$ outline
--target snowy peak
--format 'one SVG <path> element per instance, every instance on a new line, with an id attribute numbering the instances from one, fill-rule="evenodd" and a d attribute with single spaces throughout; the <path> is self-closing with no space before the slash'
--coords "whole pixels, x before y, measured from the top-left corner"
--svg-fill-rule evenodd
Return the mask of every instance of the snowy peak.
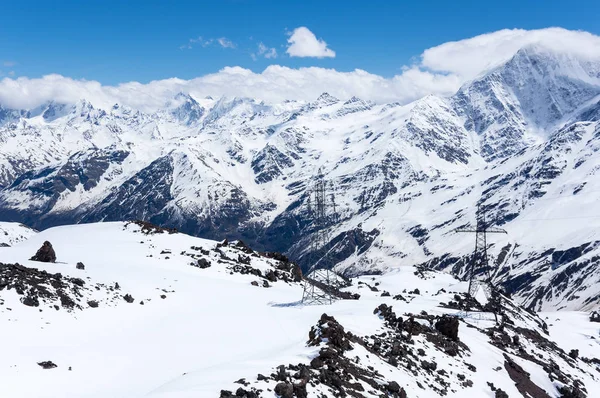
<path id="1" fill-rule="evenodd" d="M 336 116 L 341 117 L 350 114 L 358 112 L 368 111 L 373 108 L 373 103 L 365 101 L 353 95 L 350 99 L 343 103 L 342 107 L 336 112 Z"/>
<path id="2" fill-rule="evenodd" d="M 174 97 L 174 101 L 168 105 L 170 109 L 170 115 L 176 119 L 180 123 L 189 126 L 196 124 L 202 119 L 206 111 L 197 101 L 188 94 L 180 92 Z"/>
<path id="3" fill-rule="evenodd" d="M 333 105 L 339 102 L 340 100 L 326 92 L 324 92 L 314 101 L 309 104 L 310 109 L 318 109 L 329 106 Z"/>
<path id="4" fill-rule="evenodd" d="M 585 63 L 573 56 L 566 54 L 558 54 L 547 51 L 539 47 L 526 47 L 517 52 L 515 56 L 502 67 L 495 72 L 512 91 L 517 99 L 524 116 L 530 122 L 539 127 L 549 127 L 572 112 L 586 102 L 600 94 L 600 78 L 594 74 L 598 72 L 590 69 L 590 64 Z"/>
<path id="5" fill-rule="evenodd" d="M 52 101 L 47 107 L 42 114 L 42 118 L 47 122 L 50 122 L 67 115 L 69 113 L 74 110 L 66 104 L 62 104 Z"/>
<path id="6" fill-rule="evenodd" d="M 452 98 L 459 114 L 465 117 L 465 127 L 481 136 L 481 153 L 488 160 L 507 157 L 518 152 L 543 138 L 566 118 L 600 94 L 599 64 L 590 63 L 567 54 L 557 54 L 538 46 L 529 46 L 520 50 L 507 62 L 481 77 L 464 85 Z"/>

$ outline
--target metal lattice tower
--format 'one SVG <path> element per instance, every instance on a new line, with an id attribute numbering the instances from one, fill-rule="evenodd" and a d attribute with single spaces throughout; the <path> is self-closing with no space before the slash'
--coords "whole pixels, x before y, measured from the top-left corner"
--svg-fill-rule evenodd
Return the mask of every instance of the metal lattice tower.
<path id="1" fill-rule="evenodd" d="M 321 274 L 319 280 L 312 278 L 305 277 L 302 301 L 305 304 L 331 304 L 334 298 L 329 290 L 332 287 L 331 268 L 333 264 L 327 253 L 327 248 L 330 240 L 329 227 L 328 229 L 329 221 L 327 210 L 328 206 L 335 206 L 334 194 L 330 194 L 331 202 L 328 204 L 326 190 L 326 181 L 324 180 L 322 170 L 319 169 L 314 186 L 307 201 L 309 214 L 312 219 L 314 230 L 310 237 L 310 254 L 309 258 L 310 270 L 316 275 Z"/>
<path id="2" fill-rule="evenodd" d="M 482 287 L 487 298 L 491 298 L 491 276 L 489 272 L 489 268 L 487 252 L 487 234 L 492 233 L 502 233 L 507 234 L 506 230 L 499 228 L 490 226 L 486 218 L 485 210 L 482 210 L 478 205 L 477 216 L 477 223 L 475 228 L 459 228 L 455 232 L 468 233 L 475 233 L 476 240 L 475 247 L 471 261 L 468 268 L 467 275 L 469 282 L 469 296 L 474 298 L 479 288 Z M 480 269 L 486 272 L 486 276 L 485 280 L 477 279 L 477 273 Z"/>

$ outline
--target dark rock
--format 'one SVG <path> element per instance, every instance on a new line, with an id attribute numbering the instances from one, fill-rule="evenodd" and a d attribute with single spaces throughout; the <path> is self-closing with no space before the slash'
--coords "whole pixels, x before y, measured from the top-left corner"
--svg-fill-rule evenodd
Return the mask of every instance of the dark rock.
<path id="1" fill-rule="evenodd" d="M 127 294 L 123 296 L 123 299 L 128 303 L 132 303 L 134 302 L 134 298 L 129 294 Z"/>
<path id="2" fill-rule="evenodd" d="M 293 393 L 296 398 L 307 398 L 308 394 L 306 385 L 306 381 L 303 380 L 303 381 L 297 384 L 293 384 Z"/>
<path id="3" fill-rule="evenodd" d="M 293 398 L 294 393 L 294 389 L 292 385 L 290 383 L 284 382 L 279 382 L 275 387 L 274 391 L 279 397 L 284 398 Z"/>
<path id="4" fill-rule="evenodd" d="M 30 260 L 33 261 L 55 263 L 56 259 L 56 255 L 54 249 L 49 241 L 45 241 L 42 246 Z"/>
<path id="5" fill-rule="evenodd" d="M 51 361 L 42 361 L 44 362 L 39 362 L 38 365 L 42 367 L 44 369 L 52 369 L 57 367 L 58 366 Z"/>
<path id="6" fill-rule="evenodd" d="M 435 328 L 443 335 L 454 341 L 458 341 L 458 336 L 459 322 L 458 318 L 450 316 L 442 316 L 435 324 Z"/>
<path id="7" fill-rule="evenodd" d="M 93 308 L 97 308 L 99 305 L 98 301 L 94 300 L 91 300 L 87 302 L 90 307 Z"/>
<path id="8" fill-rule="evenodd" d="M 203 269 L 205 269 L 211 266 L 211 262 L 205 259 L 206 258 L 201 258 L 199 259 L 198 259 L 196 264 L 194 265 L 197 267 Z"/>
<path id="9" fill-rule="evenodd" d="M 397 393 L 399 392 L 401 388 L 397 382 L 393 381 L 392 381 L 388 383 L 387 387 L 388 391 L 392 392 L 393 393 Z"/>
<path id="10" fill-rule="evenodd" d="M 85 265 L 81 262 L 78 262 L 76 265 L 76 269 L 83 270 L 85 269 Z"/>
<path id="11" fill-rule="evenodd" d="M 318 357 L 316 357 L 311 360 L 310 365 L 312 368 L 317 369 L 321 368 L 324 364 L 324 362 Z"/>
<path id="12" fill-rule="evenodd" d="M 504 391 L 500 389 L 497 389 L 495 393 L 495 398 L 509 398 L 508 394 Z"/>
<path id="13" fill-rule="evenodd" d="M 72 281 L 74 284 L 81 287 L 85 285 L 85 281 L 79 278 L 73 278 Z"/>
<path id="14" fill-rule="evenodd" d="M 38 297 L 31 295 L 29 295 L 20 300 L 24 305 L 34 307 L 38 307 L 40 303 L 39 302 Z"/>
<path id="15" fill-rule="evenodd" d="M 579 355 L 579 350 L 577 349 L 572 349 L 569 353 L 569 357 L 571 357 L 573 359 L 577 359 Z"/>

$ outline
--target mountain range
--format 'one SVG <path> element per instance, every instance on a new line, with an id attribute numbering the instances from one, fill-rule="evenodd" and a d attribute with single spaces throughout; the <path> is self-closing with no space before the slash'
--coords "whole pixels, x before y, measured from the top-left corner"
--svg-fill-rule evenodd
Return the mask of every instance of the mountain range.
<path id="1" fill-rule="evenodd" d="M 33 109 L 11 109 L 0 105 L 0 220 L 20 222 L 39 230 L 58 225 L 140 219 L 208 239 L 241 239 L 257 249 L 282 252 L 309 270 L 314 249 L 310 241 L 316 230 L 309 204 L 312 189 L 321 177 L 326 183 L 328 244 L 319 249 L 345 275 L 379 273 L 404 265 L 422 265 L 464 276 L 474 247 L 475 236 L 454 231 L 474 224 L 478 210 L 508 234 L 488 236 L 488 250 L 494 281 L 518 302 L 534 310 L 588 310 L 600 304 L 597 267 L 600 263 L 600 213 L 595 205 L 600 194 L 600 63 L 530 45 L 519 50 L 510 60 L 467 83 L 450 97 L 427 96 L 409 104 L 393 103 L 378 104 L 356 97 L 340 99 L 326 92 L 311 102 L 294 101 L 272 104 L 249 98 L 195 98 L 184 92 L 175 96 L 156 112 L 144 112 L 118 104 L 106 109 L 96 106 L 92 97 L 73 104 L 50 102 Z"/>

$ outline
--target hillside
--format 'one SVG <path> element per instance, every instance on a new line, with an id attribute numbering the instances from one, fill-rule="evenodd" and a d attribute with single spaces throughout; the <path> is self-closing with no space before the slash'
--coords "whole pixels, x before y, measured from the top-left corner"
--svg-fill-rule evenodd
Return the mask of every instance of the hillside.
<path id="1" fill-rule="evenodd" d="M 532 315 L 503 298 L 499 327 L 490 312 L 466 312 L 459 310 L 467 285 L 447 274 L 404 266 L 382 276 L 355 278 L 346 290 L 361 294 L 359 300 L 341 300 L 327 306 L 301 306 L 302 285 L 295 281 L 294 267 L 276 255 L 258 253 L 238 242 L 214 242 L 142 224 L 115 222 L 50 228 L 12 247 L 0 248 L 3 287 L 0 291 L 0 340 L 12 342 L 4 346 L 0 362 L 3 395 L 14 397 L 167 397 L 228 396 L 271 397 L 292 388 L 297 396 L 342 395 L 378 397 L 384 394 L 400 397 L 475 396 L 488 397 L 519 396 L 526 393 L 541 397 L 559 397 L 571 390 L 592 398 L 600 392 L 597 367 L 600 350 L 594 339 L 598 329 L 584 313 L 567 312 Z M 50 241 L 56 253 L 56 263 L 41 263 L 28 260 L 45 241 Z M 579 355 L 570 352 L 579 348 Z"/>

